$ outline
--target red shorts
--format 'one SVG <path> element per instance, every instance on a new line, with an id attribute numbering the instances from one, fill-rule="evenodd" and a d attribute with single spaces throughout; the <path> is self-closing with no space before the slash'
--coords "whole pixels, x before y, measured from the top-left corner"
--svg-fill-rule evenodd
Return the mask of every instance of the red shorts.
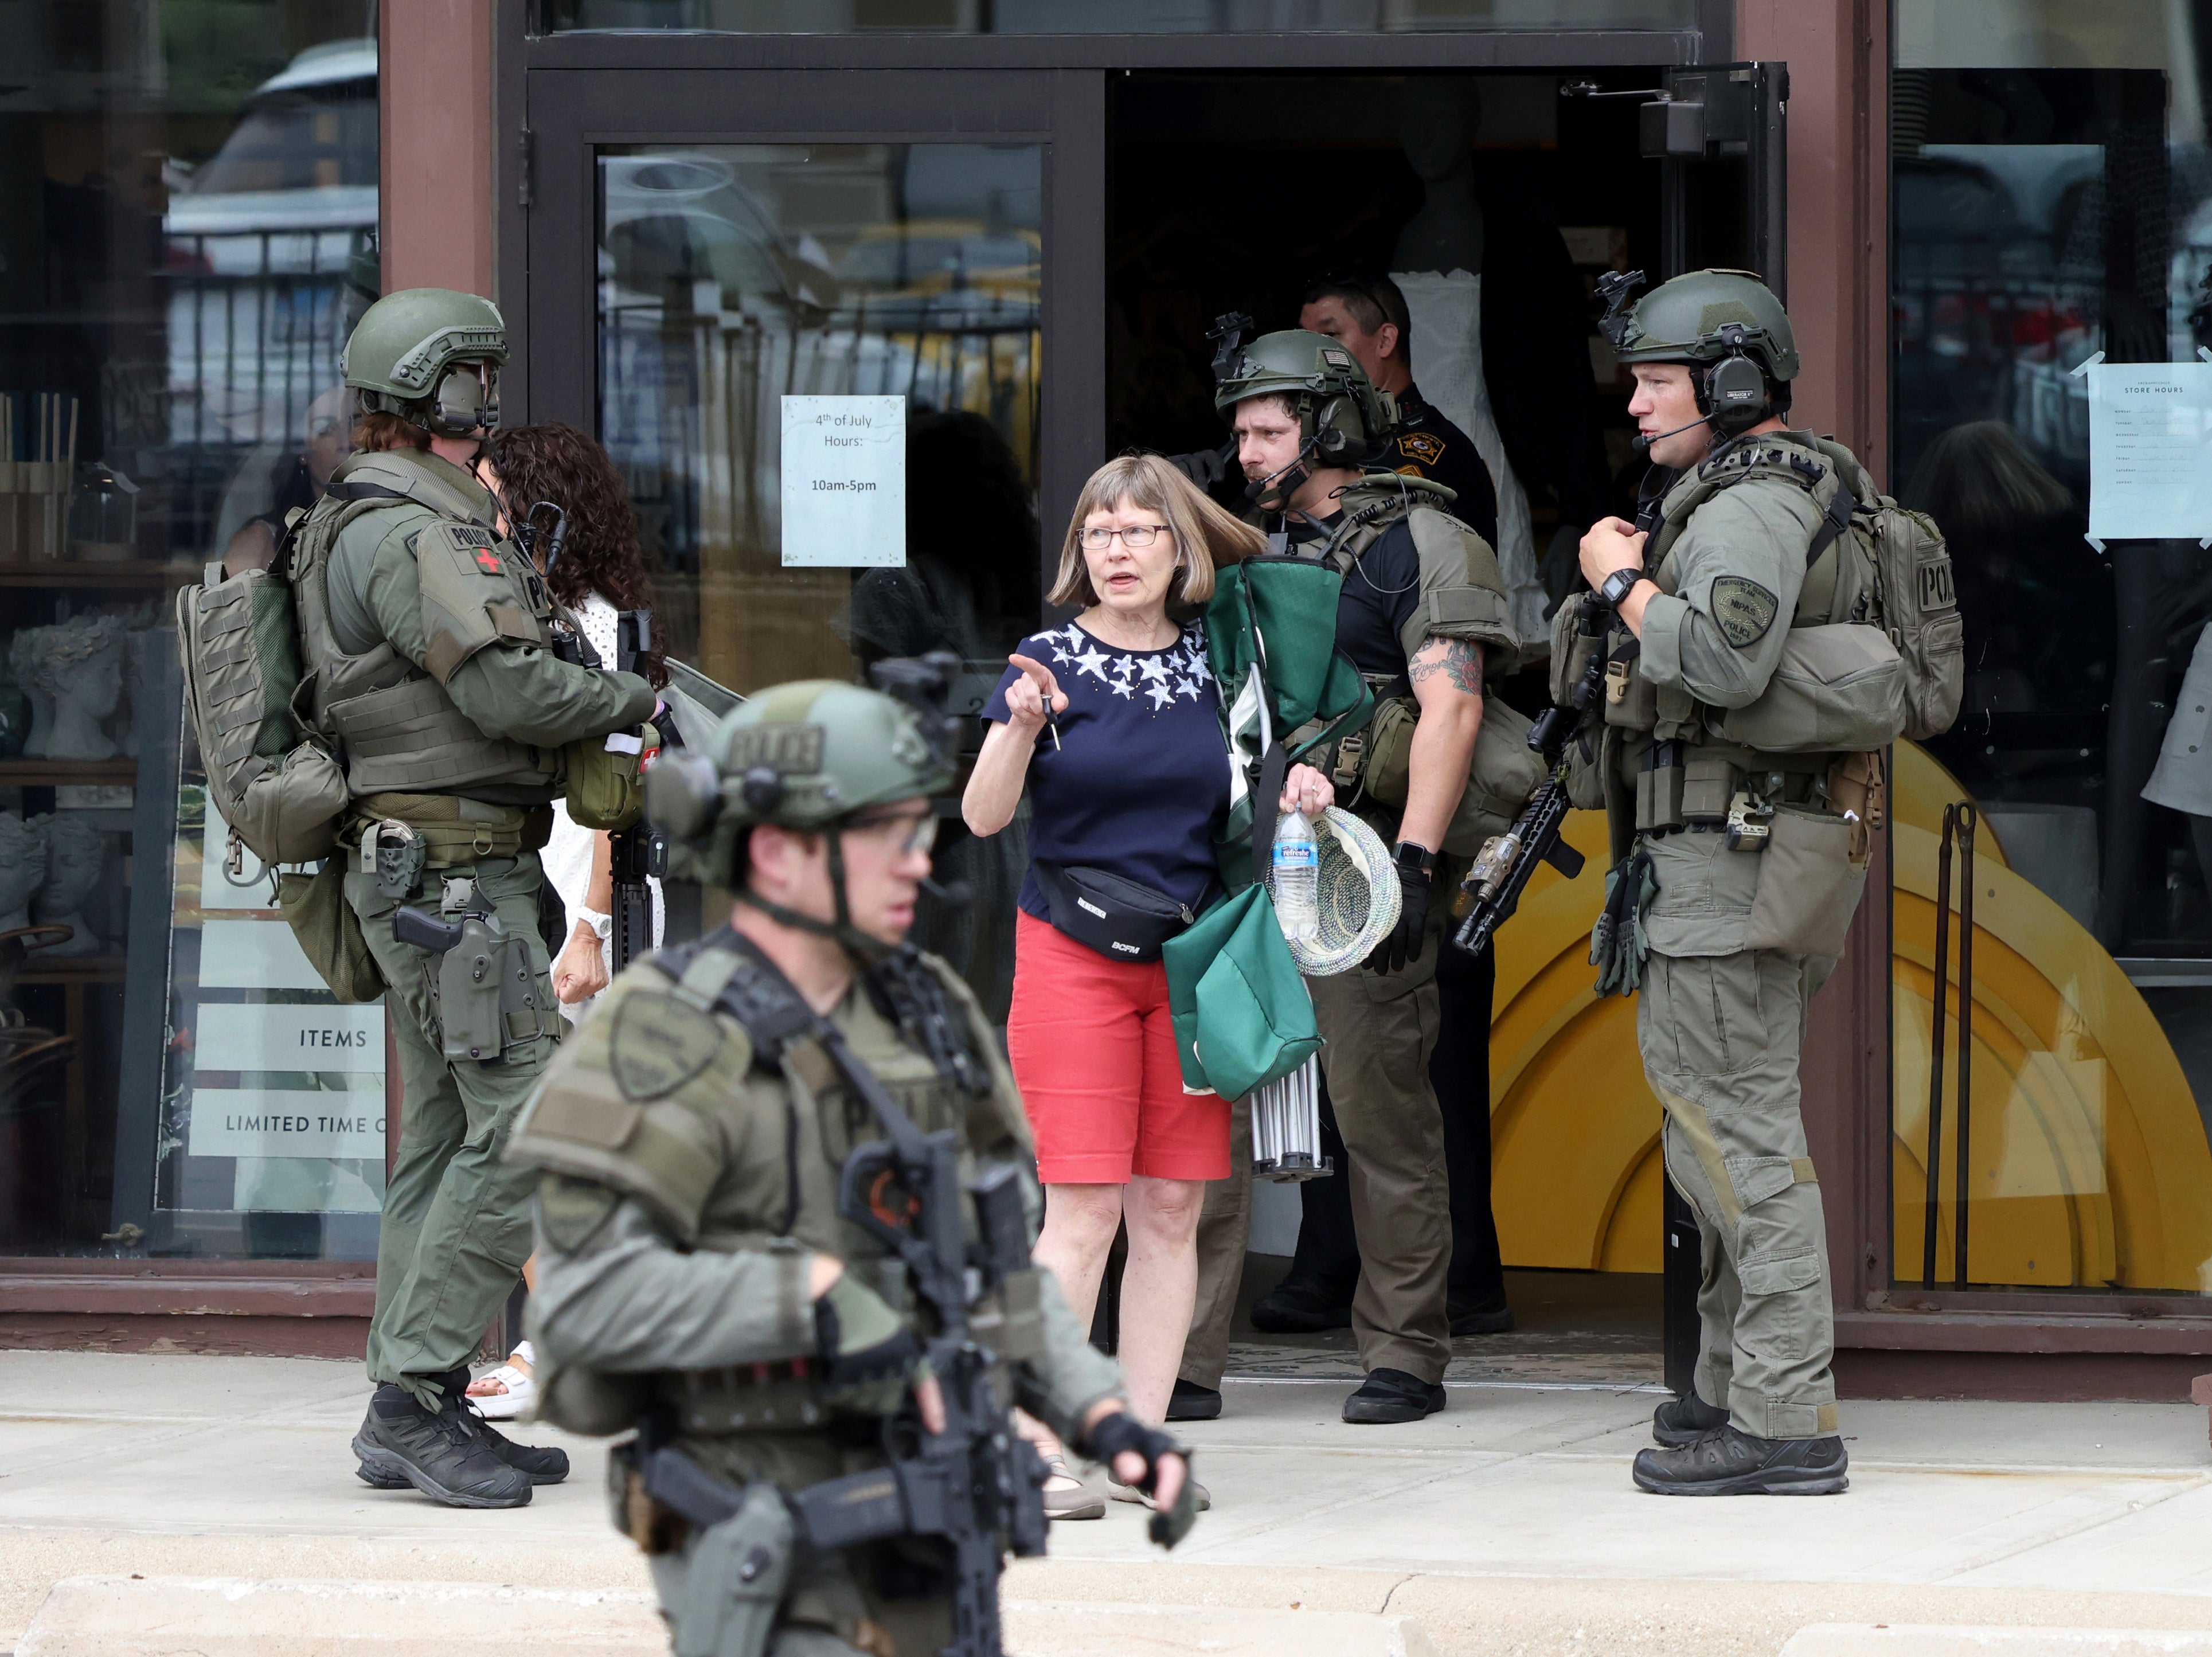
<path id="1" fill-rule="evenodd" d="M 1230 1107 L 1216 1093 L 1186 1094 L 1173 1035 L 1164 964 L 1111 961 L 1024 912 L 1018 913 L 1015 966 L 1007 1036 L 1012 1065 L 1035 1134 L 1040 1180 L 1046 1184 L 1125 1184 L 1134 1175 L 1178 1181 L 1218 1181 L 1230 1175 Z"/>

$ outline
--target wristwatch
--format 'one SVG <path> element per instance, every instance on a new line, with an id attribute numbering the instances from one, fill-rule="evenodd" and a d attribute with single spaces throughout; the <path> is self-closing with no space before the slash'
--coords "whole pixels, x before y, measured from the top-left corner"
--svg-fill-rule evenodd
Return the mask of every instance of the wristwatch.
<path id="1" fill-rule="evenodd" d="M 1617 570 L 1607 578 L 1596 591 L 1601 603 L 1609 609 L 1617 609 L 1638 583 L 1648 578 L 1642 568 L 1630 567 Z"/>
<path id="2" fill-rule="evenodd" d="M 598 939 L 604 943 L 611 938 L 612 919 L 610 913 L 593 910 L 580 906 L 574 913 L 574 922 L 588 926 Z"/>
<path id="3" fill-rule="evenodd" d="M 1436 853 L 1415 842 L 1401 841 L 1395 845 L 1394 857 L 1395 864 L 1401 869 L 1423 875 L 1433 875 L 1436 861 Z"/>

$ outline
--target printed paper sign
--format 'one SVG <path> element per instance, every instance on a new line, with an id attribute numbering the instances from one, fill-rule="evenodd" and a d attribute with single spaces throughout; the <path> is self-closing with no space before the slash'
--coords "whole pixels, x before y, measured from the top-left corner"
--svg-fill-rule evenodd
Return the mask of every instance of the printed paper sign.
<path id="1" fill-rule="evenodd" d="M 215 1089 L 204 1087 L 194 1089 L 187 1151 L 193 1156 L 383 1160 L 385 1156 L 386 1102 L 382 1090 L 348 1089 Z"/>
<path id="2" fill-rule="evenodd" d="M 896 396 L 784 396 L 781 399 L 781 564 L 787 568 L 903 568 L 906 562 L 906 404 Z"/>
<path id="3" fill-rule="evenodd" d="M 2088 367 L 2091 452 L 2090 536 L 2099 541 L 2212 537 L 2212 362 L 2162 364 L 2094 364 Z"/>

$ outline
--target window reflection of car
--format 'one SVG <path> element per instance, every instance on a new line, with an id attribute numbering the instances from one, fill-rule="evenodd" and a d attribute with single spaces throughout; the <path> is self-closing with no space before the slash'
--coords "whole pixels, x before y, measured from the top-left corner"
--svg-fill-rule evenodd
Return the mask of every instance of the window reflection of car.
<path id="1" fill-rule="evenodd" d="M 164 226 L 171 270 L 221 275 L 343 271 L 358 239 L 374 230 L 378 219 L 377 47 L 374 39 L 344 39 L 311 47 L 250 95 L 232 131 L 212 157 L 173 181 Z"/>
<path id="2" fill-rule="evenodd" d="M 1040 289 L 1042 237 L 1029 228 L 991 228 L 975 222 L 919 220 L 866 228 L 836 265 L 837 276 L 848 288 L 847 303 L 884 327 L 923 329 L 1004 325 L 1027 328 L 1035 323 Z"/>
<path id="3" fill-rule="evenodd" d="M 837 304 L 838 284 L 828 271 L 795 250 L 760 200 L 735 180 L 727 165 L 712 155 L 678 154 L 602 156 L 604 217 L 601 266 L 614 306 L 678 304 L 688 309 L 775 313 L 799 322 L 817 320 Z"/>
<path id="4" fill-rule="evenodd" d="M 378 216 L 377 48 L 374 39 L 347 39 L 311 47 L 252 92 L 217 152 L 194 168 L 172 161 L 164 223 L 173 440 L 201 448 L 295 441 L 307 404 L 337 379 L 337 355 L 347 326 L 374 293 L 348 296 L 348 276 L 356 261 L 370 264 Z"/>

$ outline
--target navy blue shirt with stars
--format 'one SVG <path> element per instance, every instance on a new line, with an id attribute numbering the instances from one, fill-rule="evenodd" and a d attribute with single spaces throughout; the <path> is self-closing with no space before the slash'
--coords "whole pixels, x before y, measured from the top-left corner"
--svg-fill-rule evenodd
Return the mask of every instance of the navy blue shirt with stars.
<path id="1" fill-rule="evenodd" d="M 1180 639 L 1163 650 L 1128 651 L 1108 645 L 1073 623 L 1026 638 L 1018 652 L 1049 667 L 1070 705 L 1056 717 L 1061 741 L 1056 749 L 1048 731 L 1039 733 L 1028 772 L 1030 856 L 1048 862 L 1103 869 L 1199 907 L 1216 883 L 1214 836 L 1224 824 L 1230 800 L 1230 773 L 1217 696 L 1198 623 L 1185 623 Z M 1048 921 L 1050 913 L 1032 869 L 1025 875 L 1018 901 L 1024 912 Z M 984 719 L 1003 723 L 1009 718 L 1005 693 L 1021 674 L 1010 666 L 981 713 Z"/>

